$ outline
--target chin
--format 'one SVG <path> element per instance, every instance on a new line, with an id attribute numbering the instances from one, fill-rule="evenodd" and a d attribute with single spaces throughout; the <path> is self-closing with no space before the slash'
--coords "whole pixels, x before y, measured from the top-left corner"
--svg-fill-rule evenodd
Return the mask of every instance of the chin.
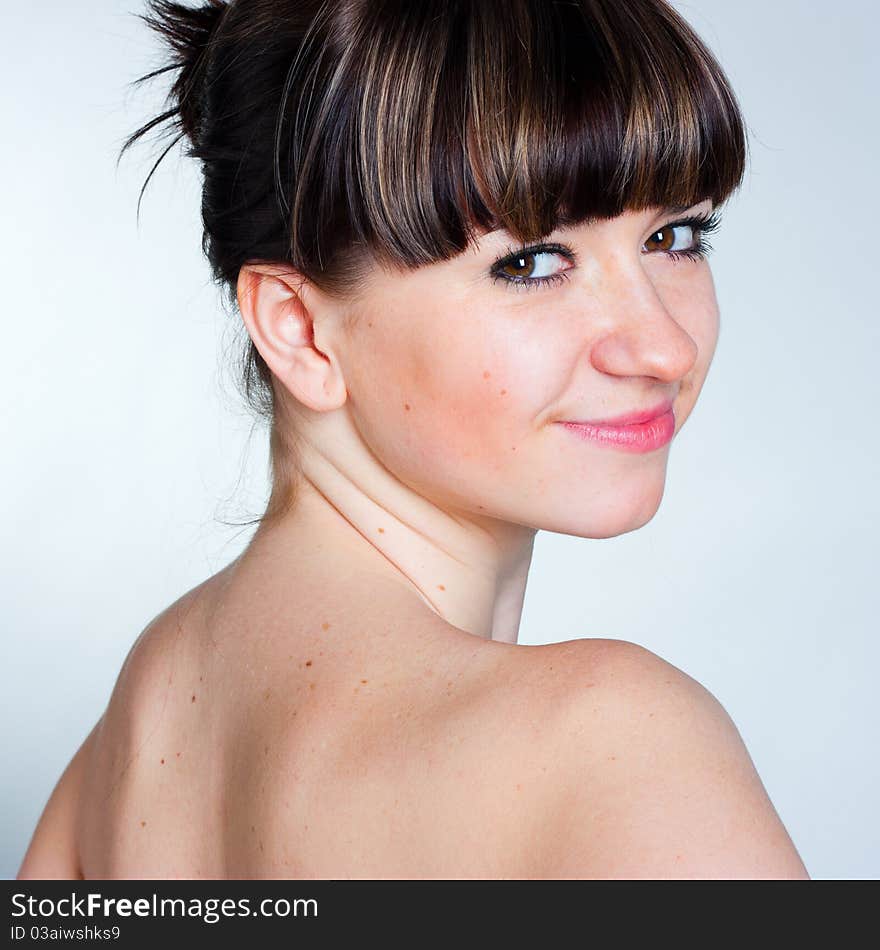
<path id="1" fill-rule="evenodd" d="M 540 529 L 573 536 L 594 539 L 607 539 L 632 532 L 646 525 L 655 515 L 660 507 L 665 487 L 664 477 L 648 490 L 643 484 L 640 491 L 635 491 L 628 497 L 621 495 L 614 497 L 609 496 L 603 506 L 601 494 L 593 494 L 591 510 L 578 510 L 570 500 L 564 503 L 564 509 L 559 516 L 539 525 Z"/>

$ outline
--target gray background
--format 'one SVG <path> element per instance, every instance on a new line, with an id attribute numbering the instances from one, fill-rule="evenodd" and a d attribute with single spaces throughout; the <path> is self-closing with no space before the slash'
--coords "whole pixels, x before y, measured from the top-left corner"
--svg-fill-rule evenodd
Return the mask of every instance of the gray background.
<path id="1" fill-rule="evenodd" d="M 521 643 L 607 635 L 641 643 L 701 681 L 728 708 L 810 873 L 817 878 L 878 877 L 877 642 L 878 433 L 878 290 L 877 89 L 872 57 L 880 17 L 873 2 L 814 3 L 803 0 L 694 0 L 675 4 L 720 58 L 750 123 L 752 155 L 746 185 L 728 206 L 712 259 L 722 314 L 719 348 L 700 401 L 672 449 L 665 497 L 657 516 L 642 530 L 601 542 L 539 532 L 523 617 Z M 8 4 L 3 13 L 6 48 L 0 65 L 3 299 L 0 506 L 5 542 L 0 553 L 4 663 L 0 874 L 13 877 L 52 785 L 105 706 L 126 650 L 151 617 L 239 553 L 253 530 L 227 525 L 258 514 L 265 492 L 266 437 L 248 419 L 222 366 L 232 338 L 200 252 L 197 165 L 172 151 L 152 180 L 136 227 L 136 194 L 160 147 L 143 145 L 113 168 L 122 138 L 160 109 L 165 82 L 132 93 L 125 83 L 159 64 L 156 42 L 131 12 L 143 9 L 134 1 L 93 0 L 89 3 Z"/>

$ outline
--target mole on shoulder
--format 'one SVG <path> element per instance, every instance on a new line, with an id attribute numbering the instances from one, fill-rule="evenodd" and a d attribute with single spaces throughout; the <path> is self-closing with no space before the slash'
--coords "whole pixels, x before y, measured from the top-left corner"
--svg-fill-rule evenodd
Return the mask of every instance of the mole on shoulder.
<path id="1" fill-rule="evenodd" d="M 306 661 L 305 665 L 308 667 L 312 665 L 312 660 L 307 660 L 309 661 Z"/>
<path id="2" fill-rule="evenodd" d="M 191 703 L 194 703 L 196 700 L 196 696 L 194 693 L 191 698 Z"/>

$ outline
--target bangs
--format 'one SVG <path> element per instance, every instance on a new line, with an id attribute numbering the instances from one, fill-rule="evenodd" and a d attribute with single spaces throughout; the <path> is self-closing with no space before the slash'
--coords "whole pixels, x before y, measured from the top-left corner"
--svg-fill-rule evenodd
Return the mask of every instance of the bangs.
<path id="1" fill-rule="evenodd" d="M 364 2 L 352 42 L 352 23 L 327 25 L 320 61 L 324 93 L 316 115 L 306 116 L 309 91 L 300 89 L 294 124 L 314 130 L 300 153 L 288 156 L 293 173 L 292 260 L 326 257 L 344 233 L 383 262 L 410 269 L 460 254 L 477 234 L 503 227 L 523 243 L 542 238 L 558 227 L 614 217 L 627 210 L 692 205 L 709 197 L 720 206 L 742 182 L 746 159 L 744 123 L 734 95 L 718 62 L 689 26 L 667 3 L 656 0 L 576 0 L 567 3 L 535 0 L 484 3 L 425 0 L 419 2 Z"/>

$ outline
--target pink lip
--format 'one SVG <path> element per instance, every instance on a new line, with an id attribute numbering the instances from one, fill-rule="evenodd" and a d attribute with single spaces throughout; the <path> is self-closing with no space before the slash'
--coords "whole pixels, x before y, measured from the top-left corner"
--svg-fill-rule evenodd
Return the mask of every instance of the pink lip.
<path id="1" fill-rule="evenodd" d="M 665 414 L 671 410 L 673 405 L 673 399 L 668 399 L 651 409 L 622 415 L 610 419 L 596 420 L 580 420 L 572 421 L 571 424 L 590 426 L 611 427 L 628 425 L 646 422 Z"/>
<path id="2" fill-rule="evenodd" d="M 672 409 L 672 399 L 653 409 L 637 413 L 631 413 L 613 420 L 597 422 L 560 422 L 565 428 L 582 438 L 612 447 L 627 452 L 642 453 L 656 450 L 671 441 L 675 428 L 675 418 Z"/>

